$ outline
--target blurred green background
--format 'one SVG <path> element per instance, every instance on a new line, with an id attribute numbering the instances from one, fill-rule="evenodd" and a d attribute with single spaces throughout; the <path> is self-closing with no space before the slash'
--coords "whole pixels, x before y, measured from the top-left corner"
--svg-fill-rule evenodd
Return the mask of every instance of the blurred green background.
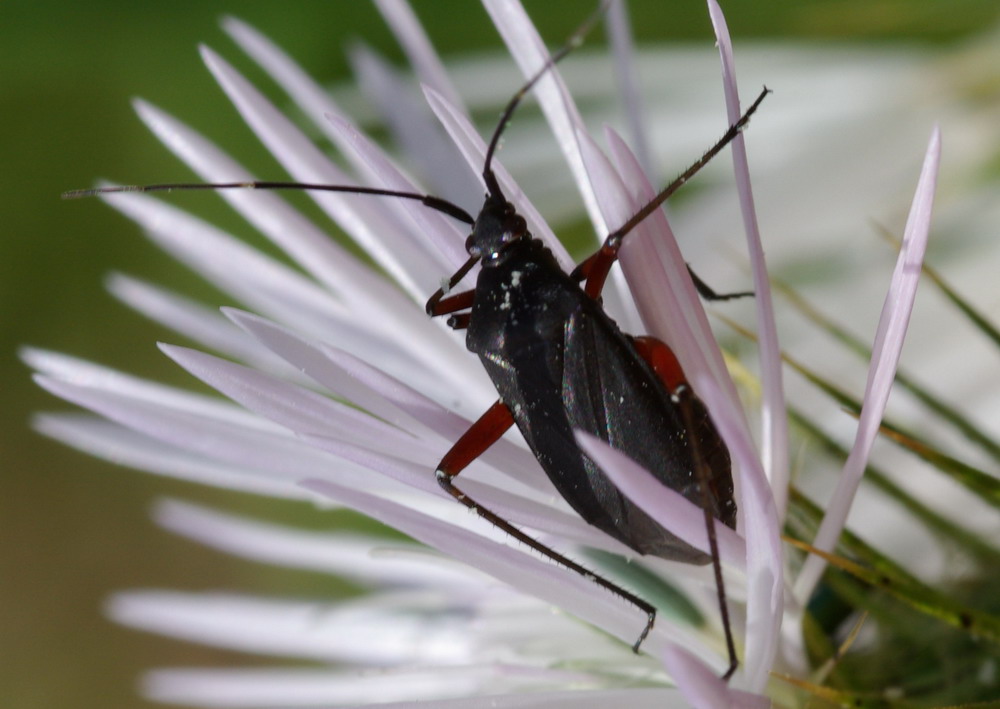
<path id="1" fill-rule="evenodd" d="M 361 38 L 397 62 L 401 57 L 378 13 L 366 2 L 169 1 L 160 3 L 6 0 L 0 4 L 0 192 L 3 236 L 0 240 L 0 364 L 3 368 L 4 418 L 0 431 L 0 700 L 2 707 L 145 707 L 134 691 L 142 670 L 165 665 L 224 666 L 249 659 L 122 629 L 102 617 L 102 603 L 115 589 L 145 587 L 192 589 L 225 588 L 288 594 L 337 592 L 330 581 L 308 573 L 277 572 L 202 549 L 159 531 L 147 520 L 151 501 L 169 494 L 272 517 L 294 515 L 325 523 L 309 510 L 130 473 L 71 451 L 30 432 L 33 411 L 68 408 L 35 388 L 15 353 L 24 343 L 63 351 L 165 381 L 189 385 L 189 380 L 155 351 L 154 342 L 171 336 L 120 306 L 103 290 L 102 279 L 111 270 L 126 271 L 190 294 L 208 292 L 190 274 L 147 244 L 132 225 L 98 202 L 61 202 L 58 193 L 106 178 L 139 183 L 189 179 L 189 174 L 145 131 L 129 106 L 130 97 L 143 96 L 215 139 L 263 177 L 277 173 L 202 66 L 195 45 L 206 42 L 258 78 L 218 27 L 218 17 L 233 13 L 265 32 L 321 81 L 346 77 L 345 41 Z M 947 45 L 996 22 L 1000 10 L 995 0 L 723 0 L 734 38 L 848 39 L 868 42 Z M 500 46 L 484 11 L 472 0 L 425 0 L 414 3 L 436 47 L 448 57 Z M 711 31 L 701 0 L 633 2 L 638 42 L 693 39 L 711 42 Z M 544 37 L 554 46 L 577 25 L 589 3 L 545 0 L 527 4 Z M 220 222 L 234 219 L 220 207 Z"/>

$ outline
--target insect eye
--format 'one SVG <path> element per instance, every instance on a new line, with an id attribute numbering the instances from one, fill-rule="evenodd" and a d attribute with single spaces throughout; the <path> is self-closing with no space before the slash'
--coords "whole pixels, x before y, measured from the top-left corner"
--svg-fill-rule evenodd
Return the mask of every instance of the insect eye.
<path id="1" fill-rule="evenodd" d="M 482 253 L 480 249 L 474 240 L 474 235 L 470 234 L 467 238 L 465 244 L 465 248 L 467 253 L 471 256 L 478 256 Z"/>

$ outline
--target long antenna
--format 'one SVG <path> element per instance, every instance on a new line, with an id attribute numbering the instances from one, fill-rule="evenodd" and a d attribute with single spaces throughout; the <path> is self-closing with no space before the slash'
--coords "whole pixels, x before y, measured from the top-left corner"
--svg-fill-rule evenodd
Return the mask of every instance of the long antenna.
<path id="1" fill-rule="evenodd" d="M 757 98 L 736 123 L 732 124 L 722 137 L 692 165 L 660 192 L 649 202 L 627 221 L 607 237 L 606 242 L 616 239 L 620 239 L 658 208 L 693 176 L 700 170 L 741 132 L 764 99 L 772 91 L 765 86 Z"/>
<path id="2" fill-rule="evenodd" d="M 442 198 L 423 194 L 357 186 L 317 184 L 313 183 L 262 181 L 250 181 L 246 182 L 216 183 L 170 183 L 146 185 L 125 185 L 67 191 L 61 194 L 63 199 L 75 199 L 113 193 L 148 192 L 182 190 L 210 190 L 214 191 L 228 189 L 295 190 L 337 192 L 366 195 L 389 196 L 419 201 L 426 206 L 448 215 L 469 225 L 474 224 L 475 219 L 460 207 Z"/>
<path id="3" fill-rule="evenodd" d="M 598 7 L 571 35 L 564 45 L 548 58 L 545 62 L 511 98 L 502 113 L 496 129 L 491 139 L 486 153 L 483 170 L 483 178 L 486 184 L 488 193 L 492 195 L 503 195 L 492 169 L 492 160 L 504 130 L 518 106 L 527 94 L 557 63 L 582 44 L 584 38 L 604 14 L 610 4 L 610 0 L 604 0 Z"/>

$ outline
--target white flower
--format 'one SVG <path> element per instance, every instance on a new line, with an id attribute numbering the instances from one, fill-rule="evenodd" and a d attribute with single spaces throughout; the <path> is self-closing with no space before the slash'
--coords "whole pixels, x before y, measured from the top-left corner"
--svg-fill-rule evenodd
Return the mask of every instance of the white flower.
<path id="1" fill-rule="evenodd" d="M 204 706 L 308 706 L 434 700 L 436 706 L 481 706 L 485 695 L 493 706 L 763 706 L 771 668 L 802 669 L 801 607 L 823 565 L 811 557 L 799 577 L 787 580 L 778 534 L 788 495 L 787 434 L 775 328 L 742 138 L 733 143 L 738 201 L 750 246 L 761 348 L 763 432 L 759 451 L 663 213 L 656 212 L 632 234 L 621 260 L 631 295 L 611 284 L 605 302 L 626 331 L 651 333 L 671 343 L 729 446 L 738 471 L 739 531 L 719 530 L 741 663 L 740 671 L 728 685 L 717 678 L 727 662 L 717 623 L 710 569 L 643 558 L 647 594 L 679 586 L 712 621 L 702 629 L 671 615 L 666 602 L 640 657 L 629 649 L 645 620 L 641 613 L 579 575 L 537 558 L 441 494 L 431 472 L 443 453 L 497 395 L 460 337 L 423 315 L 421 304 L 465 259 L 465 227 L 413 201 L 328 193 L 310 194 L 395 284 L 356 259 L 273 193 L 247 190 L 219 193 L 293 261 L 294 269 L 162 201 L 135 194 L 106 194 L 108 203 L 139 222 L 152 240 L 250 309 L 224 308 L 222 317 L 169 292 L 125 276 L 114 277 L 110 287 L 123 301 L 227 357 L 164 344 L 163 353 L 236 403 L 168 388 L 54 353 L 27 351 L 42 387 L 103 417 L 52 415 L 39 418 L 40 430 L 82 449 L 151 471 L 262 494 L 349 506 L 408 534 L 428 547 L 354 534 L 319 535 L 249 520 L 171 500 L 158 507 L 157 520 L 173 531 L 241 556 L 346 576 L 373 587 L 365 597 L 333 603 L 153 591 L 123 593 L 111 601 L 110 613 L 121 622 L 178 637 L 251 652 L 336 663 L 320 670 L 164 670 L 151 674 L 146 691 L 155 699 Z M 331 99 L 264 38 L 239 21 L 226 20 L 226 30 L 276 79 L 349 161 L 353 174 L 344 173 L 220 57 L 205 48 L 204 61 L 249 124 L 296 181 L 332 184 L 370 183 L 394 190 L 423 193 L 384 152 L 351 125 Z M 855 447 L 816 545 L 828 550 L 842 527 L 882 414 L 910 312 L 929 222 L 940 142 L 933 134 L 883 314 Z M 557 495 L 523 445 L 505 438 L 463 473 L 463 488 L 486 506 L 558 548 L 590 547 L 627 559 L 632 553 L 579 519 Z M 631 151 L 609 130 L 610 161 L 591 140 L 556 70 L 538 83 L 537 95 L 598 234 L 624 221 L 655 193 Z M 409 52 L 431 107 L 471 169 L 450 162 L 442 174 L 467 176 L 437 185 L 460 201 L 483 163 L 484 144 L 404 5 L 384 3 L 382 9 Z M 699 511 L 599 442 L 580 440 L 621 489 L 669 529 L 698 547 L 707 547 Z M 250 181 L 254 177 L 187 127 L 146 102 L 136 103 L 141 119 L 207 182 Z M 525 76 L 543 67 L 548 54 L 518 3 L 488 0 L 484 2 Z M 717 4 L 708 4 L 719 39 L 728 114 L 714 119 L 717 134 L 740 116 L 729 36 Z M 503 190 L 568 270 L 573 262 L 528 198 L 496 163 Z M 416 164 L 430 165 L 454 151 L 417 115 L 406 123 Z M 377 96 L 396 90 L 375 63 L 365 64 Z"/>

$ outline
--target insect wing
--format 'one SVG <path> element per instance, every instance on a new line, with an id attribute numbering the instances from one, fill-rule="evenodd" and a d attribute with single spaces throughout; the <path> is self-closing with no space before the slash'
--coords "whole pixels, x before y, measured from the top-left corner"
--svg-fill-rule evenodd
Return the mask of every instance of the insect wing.
<path id="1" fill-rule="evenodd" d="M 699 476 L 694 467 L 691 446 L 693 440 L 709 466 L 710 476 L 722 494 L 728 489 L 728 502 L 733 499 L 729 456 L 700 401 L 687 390 L 685 405 L 690 405 L 697 430 L 689 431 L 678 405 L 648 364 L 596 302 L 587 299 L 579 313 L 569 319 L 565 328 L 561 390 L 562 402 L 572 427 L 588 432 L 629 455 L 661 482 L 700 506 L 702 501 Z M 642 553 L 690 563 L 707 563 L 710 559 L 664 529 L 615 488 L 589 457 L 580 452 L 591 489 L 601 500 L 615 530 L 612 534 Z M 723 499 L 717 502 L 724 510 L 729 507 Z"/>

